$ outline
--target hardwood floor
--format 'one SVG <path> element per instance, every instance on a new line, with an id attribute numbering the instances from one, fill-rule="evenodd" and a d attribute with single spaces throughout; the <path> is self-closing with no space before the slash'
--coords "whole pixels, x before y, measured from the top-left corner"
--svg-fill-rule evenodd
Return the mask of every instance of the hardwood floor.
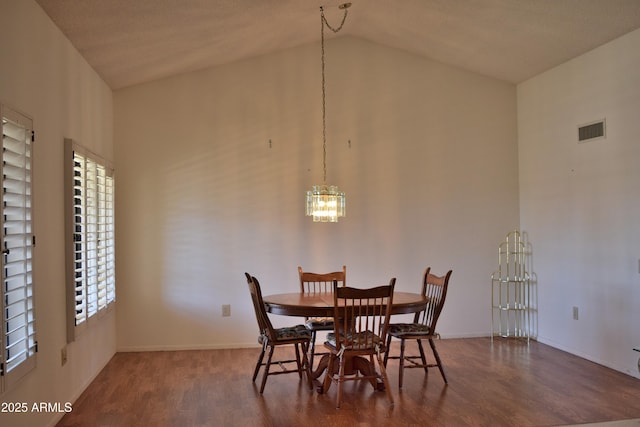
<path id="1" fill-rule="evenodd" d="M 375 391 L 365 382 L 346 383 L 342 409 L 335 409 L 335 386 L 325 396 L 309 390 L 307 383 L 294 374 L 269 377 L 264 394 L 258 393 L 260 376 L 255 384 L 250 380 L 259 349 L 124 353 L 117 353 L 60 422 L 58 426 L 279 426 L 399 426 L 552 426 L 640 418 L 640 380 L 533 341 L 528 345 L 523 341 L 484 338 L 439 340 L 437 344 L 450 383 L 446 386 L 436 368 L 426 376 L 421 369 L 406 370 L 402 391 L 398 389 L 398 360 L 389 361 L 388 370 L 396 406 L 391 407 L 384 392 Z"/>

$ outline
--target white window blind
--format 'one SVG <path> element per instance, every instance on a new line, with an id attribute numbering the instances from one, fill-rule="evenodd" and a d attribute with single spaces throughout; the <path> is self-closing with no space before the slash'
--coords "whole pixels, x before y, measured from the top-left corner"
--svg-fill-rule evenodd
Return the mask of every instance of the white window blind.
<path id="1" fill-rule="evenodd" d="M 16 381 L 35 366 L 35 355 L 37 351 L 37 344 L 35 330 L 34 293 L 32 278 L 33 259 L 32 210 L 32 161 L 33 129 L 31 119 L 4 106 L 0 106 L 2 135 L 2 190 L 0 208 L 2 212 L 2 255 L 1 259 L 2 271 L 2 345 L 3 354 L 0 360 L 2 379 L 0 390 L 8 389 Z"/>
<path id="2" fill-rule="evenodd" d="M 67 251 L 67 273 L 69 285 L 68 296 L 69 307 L 68 341 L 74 340 L 77 331 L 88 323 L 91 318 L 107 310 L 115 300 L 115 266 L 114 203 L 114 181 L 113 170 L 108 163 L 71 140 L 65 140 L 67 179 L 68 211 L 67 219 L 68 235 L 70 239 Z"/>

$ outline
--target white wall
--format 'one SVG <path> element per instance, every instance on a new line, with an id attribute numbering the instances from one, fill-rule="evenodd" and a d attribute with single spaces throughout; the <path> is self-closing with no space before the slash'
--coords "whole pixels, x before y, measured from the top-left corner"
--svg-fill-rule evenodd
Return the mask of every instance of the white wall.
<path id="1" fill-rule="evenodd" d="M 640 227 L 638 223 L 640 216 L 640 145 L 637 138 L 640 133 L 640 29 L 523 83 L 518 86 L 518 112 L 521 227 L 527 231 L 533 246 L 535 272 L 538 278 L 539 312 L 539 340 L 597 362 L 638 377 L 637 361 L 639 354 L 631 350 L 640 344 Z M 582 143 L 577 143 L 577 126 L 606 117 L 606 139 Z M 572 320 L 572 306 L 579 307 L 579 320 Z"/>
<path id="2" fill-rule="evenodd" d="M 453 269 L 449 300 L 440 323 L 444 337 L 487 335 L 490 330 L 490 274 L 496 267 L 497 246 L 508 232 L 518 226 L 518 189 L 515 86 L 350 37 L 327 42 L 327 141 L 328 182 L 347 192 L 347 217 L 336 224 L 314 223 L 304 215 L 304 192 L 322 181 L 320 46 L 316 44 L 116 91 L 114 96 L 116 160 L 118 183 L 117 215 L 118 350 L 228 347 L 256 345 L 257 327 L 243 272 L 248 271 L 261 281 L 265 294 L 298 290 L 297 266 L 319 271 L 348 267 L 349 283 L 355 286 L 378 285 L 396 276 L 399 290 L 418 291 L 423 269 L 430 264 L 437 273 Z M 232 304 L 232 317 L 221 318 L 221 304 Z M 288 324 L 295 320 L 279 317 L 275 323 Z"/>
<path id="3" fill-rule="evenodd" d="M 111 92 L 33 1 L 0 0 L 0 101 L 33 117 L 37 136 L 34 163 L 34 226 L 38 241 L 34 269 L 39 350 L 38 366 L 0 400 L 27 403 L 73 401 L 116 350 L 116 320 L 113 314 L 68 347 L 69 363 L 60 367 L 60 349 L 65 345 L 62 171 L 63 137 L 72 137 L 117 165 L 118 348 L 122 350 L 245 346 L 255 344 L 255 322 L 243 276 L 245 270 L 259 277 L 267 293 L 296 290 L 296 265 L 324 271 L 348 264 L 350 284 L 366 286 L 397 276 L 399 289 L 415 290 L 425 265 L 440 271 L 454 268 L 450 299 L 441 321 L 443 336 L 485 335 L 489 332 L 489 275 L 495 268 L 496 244 L 519 222 L 534 246 L 534 269 L 539 281 L 539 340 L 637 376 L 635 346 L 640 344 L 638 266 L 638 159 L 640 31 L 635 32 L 518 86 L 516 135 L 516 90 L 510 85 L 348 37 L 327 42 L 328 179 L 348 193 L 348 216 L 337 224 L 315 224 L 303 216 L 303 192 L 321 181 L 321 148 L 319 46 L 314 45 L 122 90 L 115 95 L 115 129 Z M 608 139 L 578 145 L 575 140 L 576 125 L 606 116 Z M 62 414 L 0 414 L 0 424 L 15 426 L 53 425 Z M 232 303 L 232 318 L 220 317 L 220 304 Z M 571 320 L 571 306 L 580 308 L 580 321 Z M 518 157 L 520 164 L 520 203 L 518 199 Z"/>
<path id="4" fill-rule="evenodd" d="M 65 323 L 63 185 L 63 138 L 69 136 L 106 158 L 113 158 L 113 108 L 111 91 L 82 58 L 33 0 L 0 0 L 0 102 L 24 113 L 33 119 L 36 136 L 34 152 L 34 229 L 37 240 L 34 256 L 34 277 L 38 350 L 36 369 L 24 377 L 17 387 L 0 396 L 1 402 L 25 402 L 31 405 L 38 402 L 72 402 L 115 353 L 115 315 L 108 316 L 96 327 L 68 347 L 68 363 L 62 367 L 60 353 L 66 342 Z M 18 414 L 0 413 L 0 426 L 24 426 L 53 425 L 63 414 L 53 413 L 36 413 Z"/>

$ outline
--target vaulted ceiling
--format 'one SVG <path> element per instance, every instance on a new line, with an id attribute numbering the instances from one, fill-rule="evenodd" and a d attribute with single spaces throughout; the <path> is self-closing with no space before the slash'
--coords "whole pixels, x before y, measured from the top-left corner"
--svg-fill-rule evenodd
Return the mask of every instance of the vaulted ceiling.
<path id="1" fill-rule="evenodd" d="M 113 90 L 173 75 L 227 63 L 309 43 L 318 43 L 320 38 L 320 6 L 324 6 L 326 18 L 334 26 L 338 26 L 343 15 L 338 7 L 344 0 L 36 0 L 84 57 Z M 326 31 L 326 37 L 354 36 L 384 45 L 405 50 L 434 60 L 514 83 L 518 83 L 640 27 L 640 0 L 353 0 L 344 27 L 336 36 Z"/>

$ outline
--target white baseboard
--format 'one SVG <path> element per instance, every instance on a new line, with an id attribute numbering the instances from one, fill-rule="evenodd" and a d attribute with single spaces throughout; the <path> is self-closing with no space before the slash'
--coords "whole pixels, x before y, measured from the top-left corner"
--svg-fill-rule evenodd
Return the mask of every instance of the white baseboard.
<path id="1" fill-rule="evenodd" d="M 200 350 L 221 350 L 226 349 L 249 348 L 257 348 L 262 347 L 257 343 L 225 343 L 223 344 L 188 345 L 174 345 L 130 346 L 121 347 L 117 348 L 117 352 L 134 352 L 157 351 L 177 351 Z"/>

